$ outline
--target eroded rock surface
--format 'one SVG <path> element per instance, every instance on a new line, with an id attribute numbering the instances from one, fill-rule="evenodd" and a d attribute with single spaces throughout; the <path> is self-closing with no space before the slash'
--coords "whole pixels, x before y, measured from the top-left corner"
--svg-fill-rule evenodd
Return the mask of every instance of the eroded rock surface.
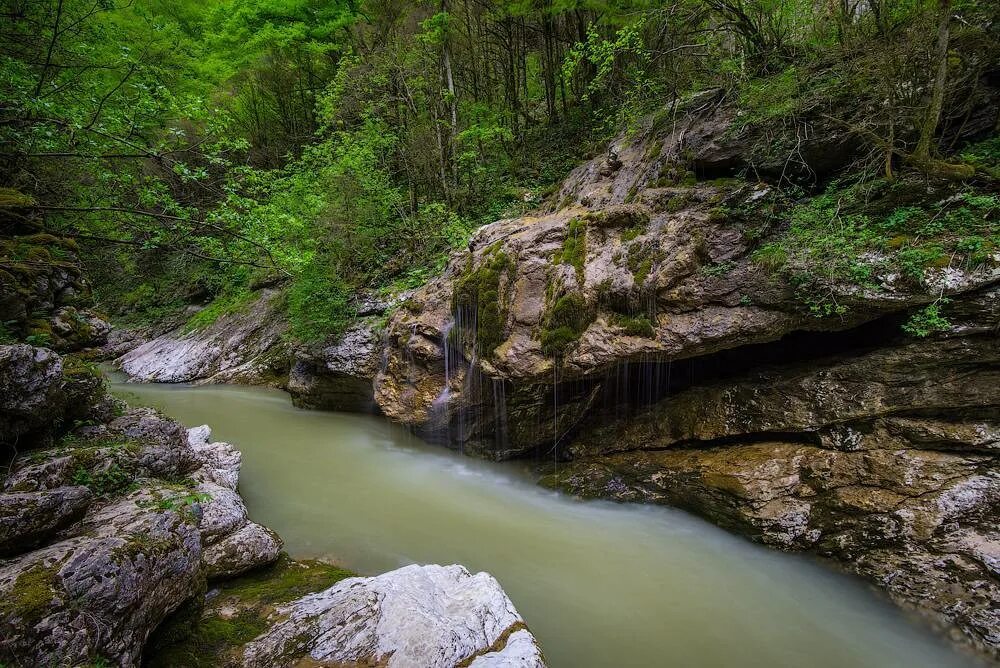
<path id="1" fill-rule="evenodd" d="M 349 578 L 320 593 L 312 594 L 277 609 L 282 621 L 244 647 L 242 666 L 257 668 L 301 665 L 301 661 L 346 665 L 383 665 L 390 668 L 415 666 L 443 668 L 465 665 L 513 668 L 541 668 L 544 664 L 540 651 L 513 605 L 494 578 L 484 572 L 473 575 L 461 566 L 418 566 L 414 565 L 371 578 Z"/>
<path id="2" fill-rule="evenodd" d="M 275 561 L 280 554 L 281 542 L 274 533 L 248 520 L 245 506 L 236 491 L 240 461 L 239 452 L 226 443 L 209 443 L 210 430 L 204 426 L 189 430 L 149 409 L 133 409 L 103 425 L 84 427 L 53 449 L 32 451 L 17 460 L 0 493 L 0 551 L 10 558 L 0 566 L 0 660 L 15 665 L 81 665 L 101 659 L 124 667 L 138 664 L 146 638 L 169 614 L 183 604 L 202 595 L 206 578 L 230 577 Z"/>
<path id="3" fill-rule="evenodd" d="M 280 313 L 280 294 L 278 290 L 266 289 L 244 309 L 222 315 L 205 329 L 187 332 L 180 327 L 130 349 L 115 361 L 132 379 L 142 382 L 236 382 L 252 384 L 270 384 L 279 382 L 287 367 L 288 351 L 283 336 L 288 326 Z"/>
<path id="4" fill-rule="evenodd" d="M 41 548 L 0 566 L 0 657 L 14 665 L 80 665 L 100 658 L 124 666 L 135 666 L 148 633 L 167 615 L 196 591 L 203 576 L 197 514 L 184 509 L 162 509 L 157 505 L 172 492 L 166 488 L 150 486 L 88 514 L 77 535 Z"/>
<path id="5" fill-rule="evenodd" d="M 373 382 L 381 362 L 381 336 L 373 322 L 363 321 L 348 329 L 335 343 L 315 348 L 303 348 L 296 351 L 295 358 L 289 374 L 287 388 L 297 406 L 312 408 L 365 412 L 375 411 Z"/>
<path id="6" fill-rule="evenodd" d="M 1000 658 L 1000 581 L 997 556 L 1000 531 L 1000 390 L 1000 339 L 991 334 L 920 342 L 781 367 L 773 367 L 680 392 L 614 425 L 584 429 L 568 449 L 577 457 L 544 482 L 583 496 L 672 505 L 689 509 L 726 528 L 777 548 L 814 551 L 875 582 L 902 606 L 917 610 L 956 640 L 993 659 Z"/>

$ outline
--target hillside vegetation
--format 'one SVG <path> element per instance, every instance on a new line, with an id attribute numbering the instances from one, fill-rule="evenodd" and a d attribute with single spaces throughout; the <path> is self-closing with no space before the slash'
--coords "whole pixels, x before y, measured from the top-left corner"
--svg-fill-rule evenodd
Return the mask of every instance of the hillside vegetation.
<path id="1" fill-rule="evenodd" d="M 247 304 L 249 290 L 283 284 L 292 337 L 319 341 L 339 332 L 352 318 L 355 293 L 389 291 L 421 284 L 483 223 L 553 203 L 555 186 L 578 161 L 604 150 L 607 140 L 652 120 L 669 128 L 683 102 L 710 88 L 738 112 L 730 132 L 748 135 L 753 159 L 727 174 L 707 174 L 678 164 L 675 182 L 738 176 L 776 186 L 760 211 L 726 212 L 790 226 L 785 240 L 758 249 L 759 263 L 779 270 L 808 255 L 863 284 L 867 278 L 855 255 L 891 248 L 903 274 L 956 253 L 974 263 L 995 252 L 997 210 L 997 5 L 977 0 L 876 0 L 867 3 L 796 0 L 683 0 L 670 4 L 645 0 L 38 0 L 2 0 L 0 55 L 0 232 L 6 239 L 48 232 L 77 241 L 101 307 L 117 318 L 148 322 L 181 311 L 187 304 L 210 304 L 187 325 L 196 329 Z M 851 149 L 835 156 L 806 156 L 798 149 L 804 140 L 822 133 L 847 135 Z M 0 278 L 10 289 L 13 267 L 49 259 L 15 257 L 4 250 Z M 814 307 L 825 313 L 838 306 L 819 300 Z M 934 313 L 913 327 L 934 328 Z M 6 337 L 31 335 L 11 324 Z"/>

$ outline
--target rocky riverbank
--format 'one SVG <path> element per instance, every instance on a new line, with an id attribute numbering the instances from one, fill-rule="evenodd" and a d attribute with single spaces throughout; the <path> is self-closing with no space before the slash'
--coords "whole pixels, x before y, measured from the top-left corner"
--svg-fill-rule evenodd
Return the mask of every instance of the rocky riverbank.
<path id="1" fill-rule="evenodd" d="M 0 345 L 0 662 L 5 666 L 188 665 L 280 667 L 312 661 L 395 666 L 499 666 L 534 668 L 545 665 L 538 646 L 497 581 L 486 573 L 472 574 L 460 566 L 413 566 L 370 578 L 357 577 L 329 564 L 299 564 L 282 555 L 282 540 L 272 531 L 250 520 L 238 490 L 241 453 L 229 443 L 212 441 L 208 425 L 188 429 L 149 408 L 131 408 L 108 394 L 102 373 L 89 361 L 98 346 L 122 351 L 144 345 L 126 369 L 149 380 L 169 370 L 168 380 L 248 381 L 283 374 L 283 325 L 274 310 L 280 294 L 265 293 L 252 312 L 253 319 L 224 319 L 192 341 L 116 333 L 90 309 L 90 291 L 70 241 L 36 236 L 2 242 L 4 257 L 44 259 L 6 262 L 0 274 L 0 317 L 5 338 L 28 341 Z"/>
<path id="2" fill-rule="evenodd" d="M 131 409 L 104 395 L 100 384 L 90 411 L 66 432 L 46 431 L 50 446 L 30 449 L 15 458 L 3 479 L 0 503 L 0 659 L 10 666 L 115 664 L 126 667 L 182 655 L 220 623 L 231 630 L 207 665 L 279 667 L 306 660 L 388 665 L 543 667 L 541 651 L 497 581 L 485 573 L 473 575 L 460 566 L 413 566 L 370 578 L 359 578 L 333 567 L 284 561 L 278 569 L 254 577 L 259 586 L 253 592 L 220 583 L 274 563 L 282 555 L 279 536 L 251 520 L 237 490 L 241 457 L 232 445 L 211 440 L 208 426 L 187 429 L 149 409 Z M 29 397 L 40 388 L 62 383 L 62 358 L 46 350 L 20 345 L 0 347 L 4 396 Z M 25 434 L 31 407 L 22 405 L 19 422 L 10 421 L 4 434 Z M 33 404 L 40 411 L 59 410 L 59 398 Z M 179 627 L 171 616 L 179 609 L 185 624 Z M 150 635 L 155 637 L 150 654 L 145 649 Z M 303 582 L 322 590 L 302 591 Z M 299 570 L 321 576 L 300 577 Z M 219 586 L 230 594 L 219 599 Z"/>

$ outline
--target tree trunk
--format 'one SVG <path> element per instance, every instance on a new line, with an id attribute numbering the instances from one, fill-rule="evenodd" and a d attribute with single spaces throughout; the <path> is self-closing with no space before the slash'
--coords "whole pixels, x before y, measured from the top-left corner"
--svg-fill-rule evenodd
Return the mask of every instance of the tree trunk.
<path id="1" fill-rule="evenodd" d="M 918 163 L 930 162 L 931 158 L 931 149 L 943 105 L 948 65 L 949 28 L 951 15 L 951 0 L 939 0 L 939 20 L 935 56 L 937 67 L 929 102 L 920 130 L 918 141 L 913 154 L 913 162 Z"/>
<path id="2" fill-rule="evenodd" d="M 455 166 L 453 160 L 455 152 L 455 144 L 458 126 L 457 113 L 457 101 L 451 59 L 450 37 L 449 30 L 444 37 L 443 50 L 443 65 L 449 98 L 448 102 L 451 126 L 446 147 L 447 160 L 454 179 L 455 173 Z M 448 10 L 446 0 L 442 0 L 440 6 L 441 12 L 447 14 Z"/>

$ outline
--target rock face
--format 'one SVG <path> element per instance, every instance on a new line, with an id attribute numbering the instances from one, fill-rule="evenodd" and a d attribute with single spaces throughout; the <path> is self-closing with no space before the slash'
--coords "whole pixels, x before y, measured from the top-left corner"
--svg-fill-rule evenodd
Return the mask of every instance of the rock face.
<path id="1" fill-rule="evenodd" d="M 265 288 L 244 310 L 222 315 L 204 330 L 185 332 L 181 327 L 132 348 L 114 362 L 133 379 L 142 382 L 234 382 L 252 384 L 278 384 L 287 369 L 288 350 L 283 338 L 287 326 L 280 314 L 280 291 Z"/>
<path id="2" fill-rule="evenodd" d="M 3 601 L 0 605 L 0 656 L 16 665 L 78 665 L 100 657 L 123 666 L 135 665 L 146 636 L 163 618 L 197 590 L 202 573 L 200 541 L 196 515 L 179 510 L 157 510 L 156 505 L 170 490 L 151 486 L 108 505 L 86 517 L 79 534 L 29 553 L 0 567 L 0 589 Z"/>
<path id="3" fill-rule="evenodd" d="M 518 668 L 542 668 L 544 664 L 540 650 L 516 610 L 495 579 L 483 572 L 473 575 L 461 566 L 418 566 L 414 565 L 371 578 L 349 578 L 324 591 L 307 596 L 279 608 L 280 621 L 244 648 L 242 665 L 255 668 L 303 665 L 303 661 L 325 665 L 383 665 L 390 668 L 416 666 L 443 668 L 462 666 Z"/>
<path id="4" fill-rule="evenodd" d="M 755 187 L 706 184 L 684 188 L 652 188 L 639 192 L 641 202 L 586 209 L 575 205 L 541 217 L 499 221 L 478 230 L 467 250 L 453 255 L 443 275 L 417 291 L 389 320 L 384 365 L 376 379 L 375 399 L 385 415 L 411 426 L 424 436 L 499 460 L 565 441 L 574 427 L 619 384 L 633 382 L 621 375 L 625 368 L 697 358 L 779 340 L 792 333 L 846 330 L 935 301 L 942 294 L 965 297 L 1000 281 L 1000 267 L 988 264 L 974 270 L 929 269 L 922 288 L 904 282 L 890 272 L 876 277 L 866 292 L 845 284 L 828 286 L 846 313 L 819 319 L 799 302 L 794 284 L 758 267 L 752 257 L 753 245 L 739 226 L 716 214 L 720 202 L 736 208 L 762 192 Z M 672 202 L 679 197 L 685 202 L 679 211 Z"/>
<path id="5" fill-rule="evenodd" d="M 27 345 L 0 345 L 0 386 L 5 390 L 0 398 L 0 443 L 13 443 L 21 436 L 46 430 L 49 424 L 62 417 L 61 406 L 65 403 L 61 358 L 52 351 Z"/>
<path id="6" fill-rule="evenodd" d="M 371 321 L 363 321 L 348 329 L 336 343 L 315 349 L 304 348 L 296 351 L 295 359 L 289 374 L 287 388 L 296 406 L 362 412 L 371 412 L 375 409 L 373 381 L 378 371 L 381 360 L 381 337 Z"/>
<path id="7" fill-rule="evenodd" d="M 275 561 L 281 551 L 281 540 L 272 532 L 247 520 L 246 509 L 236 491 L 240 462 L 239 452 L 226 443 L 209 443 L 210 430 L 205 426 L 188 430 L 147 408 L 129 411 L 103 425 L 84 427 L 56 449 L 31 451 L 16 462 L 0 493 L 0 551 L 11 559 L 0 564 L 0 660 L 17 665 L 79 665 L 100 659 L 124 666 L 137 665 L 148 635 L 163 619 L 182 604 L 202 595 L 206 578 L 230 577 Z"/>
<path id="8" fill-rule="evenodd" d="M 77 254 L 76 244 L 71 240 L 44 234 L 0 239 L 0 257 L 3 267 L 0 271 L 0 322 L 19 336 L 33 336 L 59 351 L 70 351 L 102 345 L 110 330 L 110 325 L 101 317 L 86 308 L 92 302 L 91 289 L 84 277 Z"/>
<path id="9" fill-rule="evenodd" d="M 21 450 L 49 442 L 53 437 L 71 426 L 74 420 L 98 420 L 107 418 L 114 404 L 105 396 L 102 377 L 93 366 L 70 357 L 64 358 L 49 349 L 22 344 L 10 345 L 0 345 L 0 395 L 0 453 L 4 447 Z"/>
<path id="10" fill-rule="evenodd" d="M 36 492 L 0 494 L 0 556 L 24 551 L 38 544 L 61 528 L 80 518 L 92 501 L 93 495 L 86 486 L 67 486 Z"/>
<path id="11" fill-rule="evenodd" d="M 979 313 L 984 334 L 955 336 L 772 367 L 689 388 L 614 424 L 585 426 L 568 448 L 575 458 L 544 482 L 583 496 L 666 504 L 689 509 L 724 527 L 775 547 L 811 551 L 833 559 L 884 588 L 899 604 L 922 612 L 934 625 L 986 656 L 1000 659 L 1000 572 L 997 557 L 1000 543 L 1000 340 L 990 326 L 991 309 Z"/>

